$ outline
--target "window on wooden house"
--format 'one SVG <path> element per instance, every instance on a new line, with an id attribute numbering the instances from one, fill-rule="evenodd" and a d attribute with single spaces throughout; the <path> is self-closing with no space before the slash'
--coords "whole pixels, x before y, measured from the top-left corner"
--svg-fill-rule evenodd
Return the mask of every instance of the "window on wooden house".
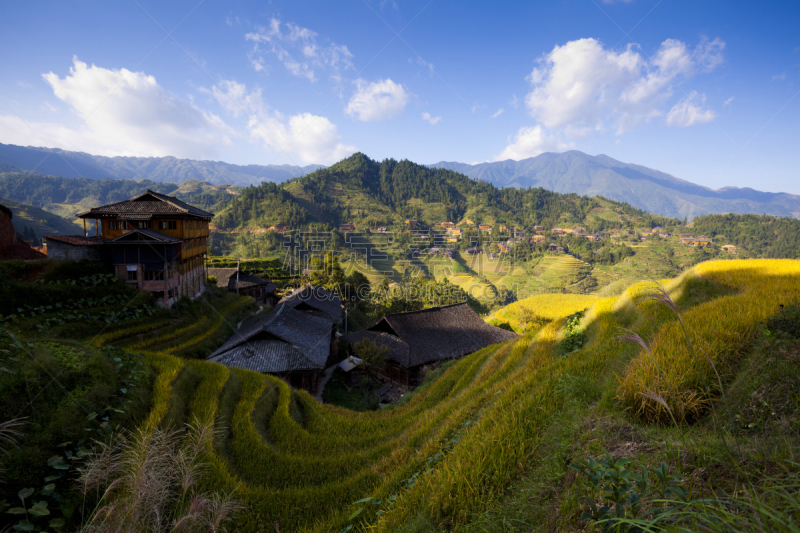
<path id="1" fill-rule="evenodd" d="M 159 224 L 159 228 L 163 230 L 173 230 L 177 229 L 177 222 L 175 221 L 161 221 Z"/>
<path id="2" fill-rule="evenodd" d="M 137 227 L 141 229 L 150 229 L 151 225 L 150 221 L 138 221 L 137 223 Z"/>
<path id="3" fill-rule="evenodd" d="M 137 281 L 137 272 L 138 268 L 137 265 L 127 265 L 127 280 L 130 281 Z"/>
<path id="4" fill-rule="evenodd" d="M 144 273 L 144 281 L 164 281 L 164 270 L 146 270 Z"/>

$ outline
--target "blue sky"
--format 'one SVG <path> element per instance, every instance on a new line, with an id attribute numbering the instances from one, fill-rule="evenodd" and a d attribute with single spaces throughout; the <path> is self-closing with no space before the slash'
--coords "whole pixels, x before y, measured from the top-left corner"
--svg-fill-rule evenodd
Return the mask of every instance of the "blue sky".
<path id="1" fill-rule="evenodd" d="M 678 2 L 667 0 L 525 2 L 513 3 L 377 0 L 341 2 L 137 1 L 109 2 L 20 2 L 4 5 L 0 28 L 4 37 L 0 59 L 0 143 L 57 147 L 103 155 L 165 156 L 220 160 L 241 164 L 330 164 L 358 150 L 377 160 L 390 157 L 424 163 L 445 161 L 478 162 L 531 157 L 545 151 L 581 150 L 651 167 L 712 188 L 735 186 L 800 194 L 800 3 Z"/>

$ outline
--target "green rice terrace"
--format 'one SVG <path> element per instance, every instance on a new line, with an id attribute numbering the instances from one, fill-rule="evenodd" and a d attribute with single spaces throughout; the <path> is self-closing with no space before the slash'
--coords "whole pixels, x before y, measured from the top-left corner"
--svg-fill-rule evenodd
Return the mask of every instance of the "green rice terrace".
<path id="1" fill-rule="evenodd" d="M 602 531 L 798 531 L 800 478 L 797 453 L 800 442 L 800 334 L 797 323 L 800 300 L 800 262 L 791 259 L 705 262 L 662 286 L 638 283 L 615 297 L 552 295 L 519 301 L 492 318 L 509 322 L 523 334 L 514 340 L 488 347 L 448 364 L 396 404 L 377 411 L 357 412 L 319 402 L 277 378 L 204 361 L 243 319 L 263 311 L 249 299 L 214 288 L 194 302 L 182 301 L 174 312 L 157 309 L 115 279 L 98 274 L 78 277 L 67 266 L 4 266 L 9 283 L 1 291 L 6 301 L 26 289 L 35 306 L 3 310 L 0 405 L 5 418 L 26 417 L 17 429 L 22 436 L 4 461 L 3 523 L 49 531 L 75 530 L 87 522 L 105 489 L 83 490 L 75 478 L 98 444 L 124 428 L 147 435 L 192 424 L 214 428 L 212 437 L 197 440 L 196 451 L 206 465 L 190 490 L 210 494 L 232 494 L 240 506 L 223 525 L 229 531 L 265 532 Z M 560 259 L 539 264 L 545 275 L 569 277 L 588 268 L 583 263 Z M 80 288 L 85 303 L 78 312 L 63 303 Z"/>

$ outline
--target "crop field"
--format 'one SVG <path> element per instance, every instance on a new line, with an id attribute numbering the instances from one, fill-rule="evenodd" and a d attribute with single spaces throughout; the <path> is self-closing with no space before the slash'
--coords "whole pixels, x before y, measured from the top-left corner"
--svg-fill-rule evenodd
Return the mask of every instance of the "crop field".
<path id="1" fill-rule="evenodd" d="M 464 357 L 401 406 L 376 412 L 358 413 L 319 403 L 272 377 L 175 356 L 191 337 L 206 329 L 210 317 L 200 317 L 192 324 L 128 341 L 130 347 L 141 346 L 158 373 L 147 426 L 175 425 L 197 418 L 213 422 L 224 433 L 207 452 L 213 469 L 208 488 L 238 488 L 247 511 L 241 515 L 235 529 L 265 532 L 278 523 L 282 531 L 340 531 L 369 524 L 377 531 L 396 532 L 421 512 L 435 523 L 457 526 L 469 522 L 487 508 L 535 457 L 543 429 L 553 421 L 566 403 L 557 386 L 561 375 L 597 379 L 613 364 L 631 359 L 617 394 L 645 422 L 662 421 L 665 415 L 640 393 L 653 390 L 666 397 L 670 409 L 690 412 L 720 393 L 716 385 L 704 388 L 702 372 L 708 380 L 712 366 L 693 367 L 674 316 L 666 307 L 637 301 L 651 289 L 639 284 L 612 298 L 576 295 L 541 295 L 518 302 L 498 313 L 498 318 L 512 321 L 521 307 L 528 307 L 549 321 L 540 329 Z M 724 381 L 737 354 L 736 346 L 746 341 L 755 323 L 784 305 L 800 301 L 800 261 L 709 262 L 667 284 L 668 291 L 682 309 L 686 326 Z M 590 307 L 581 326 L 590 342 L 569 356 L 557 356 L 565 316 Z M 653 348 L 659 366 L 671 369 L 663 379 L 646 353 L 614 341 L 621 328 L 635 325 L 641 334 L 656 337 Z M 697 278 L 732 288 L 733 294 L 701 303 L 690 301 L 688 288 Z M 733 306 L 742 313 L 726 313 Z"/>
<path id="2" fill-rule="evenodd" d="M 245 509 L 228 530 L 242 531 L 295 531 L 311 533 L 354 531 L 398 532 L 468 530 L 509 497 L 509 488 L 548 461 L 548 437 L 575 408 L 575 392 L 564 383 L 610 383 L 603 398 L 589 386 L 585 402 L 619 405 L 629 416 L 628 423 L 662 428 L 683 419 L 691 424 L 722 394 L 759 323 L 784 307 L 800 303 L 800 260 L 745 260 L 704 262 L 674 280 L 635 284 L 613 297 L 570 294 L 542 294 L 513 303 L 491 317 L 520 328 L 519 316 L 527 309 L 543 322 L 514 340 L 488 347 L 459 359 L 396 406 L 369 412 L 356 412 L 323 403 L 271 376 L 202 361 L 227 336 L 236 324 L 256 311 L 251 299 L 219 292 L 209 306 L 198 306 L 181 318 L 164 314 L 126 321 L 91 339 L 92 350 L 122 349 L 143 354 L 154 373 L 149 412 L 140 424 L 144 430 L 180 426 L 196 419 L 212 423 L 219 433 L 204 453 L 210 469 L 201 483 L 209 491 L 235 490 Z M 565 344 L 576 325 L 567 318 L 586 309 L 577 327 L 584 341 L 565 350 Z M 623 329 L 635 330 L 650 346 L 618 341 Z M 658 295 L 669 294 L 681 319 L 667 306 L 651 300 Z M 37 342 L 53 343 L 44 333 Z M 563 510 L 581 517 L 579 508 Z"/>
<path id="3" fill-rule="evenodd" d="M 558 255 L 546 256 L 536 267 L 534 274 L 544 282 L 554 286 L 567 286 L 577 282 L 589 274 L 592 266 L 572 256 L 565 254 Z"/>
<path id="4" fill-rule="evenodd" d="M 520 320 L 523 309 L 529 311 L 539 320 L 546 322 L 559 319 L 587 309 L 599 301 L 599 297 L 591 295 L 567 294 L 546 294 L 530 297 L 513 303 L 499 310 L 486 320 L 491 321 L 507 322 L 514 327 L 522 329 L 523 325 Z"/>

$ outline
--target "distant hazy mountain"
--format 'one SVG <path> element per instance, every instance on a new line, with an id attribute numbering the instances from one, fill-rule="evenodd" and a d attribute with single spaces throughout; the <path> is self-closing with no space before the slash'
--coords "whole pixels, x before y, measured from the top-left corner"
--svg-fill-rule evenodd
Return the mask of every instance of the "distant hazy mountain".
<path id="1" fill-rule="evenodd" d="M 275 182 L 282 182 L 297 176 L 302 176 L 323 167 L 322 165 L 309 165 L 304 167 L 289 165 L 251 165 L 243 166 L 214 161 L 200 161 L 170 157 L 153 158 L 135 157 L 104 157 L 84 153 L 37 147 L 27 147 L 0 144 L 0 165 L 4 164 L 26 170 L 34 170 L 41 174 L 68 177 L 87 177 L 93 179 L 101 179 L 106 178 L 139 180 L 146 179 L 158 182 L 168 182 L 177 183 L 192 179 L 203 181 L 213 184 L 230 184 L 243 186 L 264 181 Z"/>
<path id="2" fill-rule="evenodd" d="M 704 214 L 727 213 L 751 213 L 800 218 L 800 196 L 784 193 L 766 193 L 747 188 L 729 187 L 713 190 L 643 166 L 621 162 L 604 155 L 592 156 L 576 150 L 562 153 L 545 153 L 533 158 L 517 161 L 512 160 L 472 165 L 454 162 L 441 162 L 428 166 L 445 168 L 503 187 L 540 187 L 557 192 L 593 196 L 597 195 L 627 203 L 652 213 L 673 217 L 694 217 Z M 53 149 L 0 144 L 0 172 L 17 168 L 54 176 L 141 180 L 145 179 L 163 183 L 179 183 L 189 180 L 199 180 L 213 185 L 228 184 L 243 186 L 264 181 L 280 183 L 325 167 L 321 165 L 296 166 L 288 165 L 238 165 L 214 161 L 200 161 L 170 157 L 155 158 L 94 156 L 90 154 Z"/>
<path id="3" fill-rule="evenodd" d="M 597 195 L 627 203 L 649 212 L 672 217 L 694 217 L 702 214 L 725 213 L 751 213 L 800 218 L 800 196 L 784 193 L 766 193 L 747 188 L 728 187 L 714 190 L 685 181 L 665 173 L 642 166 L 620 162 L 604 155 L 592 156 L 579 151 L 570 151 L 562 153 L 545 153 L 535 157 L 519 161 L 510 160 L 472 165 L 454 162 L 440 162 L 430 166 L 450 169 L 501 187 L 541 187 L 558 192 L 593 196 Z"/>

